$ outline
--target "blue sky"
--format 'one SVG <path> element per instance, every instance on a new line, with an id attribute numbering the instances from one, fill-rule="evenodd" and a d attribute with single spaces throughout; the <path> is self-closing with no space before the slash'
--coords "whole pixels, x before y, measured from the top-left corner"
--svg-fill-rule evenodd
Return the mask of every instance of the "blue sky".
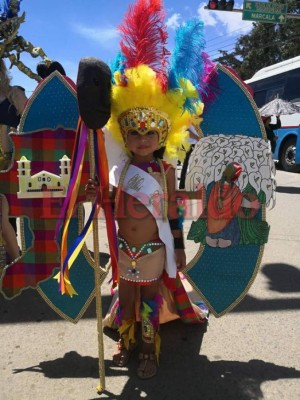
<path id="1" fill-rule="evenodd" d="M 20 34 L 34 45 L 42 47 L 49 58 L 61 62 L 70 78 L 76 81 L 79 61 L 82 57 L 93 56 L 109 63 L 118 51 L 120 39 L 116 28 L 121 21 L 131 1 L 126 0 L 24 0 L 21 3 L 21 13 L 25 10 L 26 18 L 20 29 Z M 206 51 L 213 59 L 219 56 L 218 49 L 232 50 L 237 39 L 240 35 L 248 33 L 252 27 L 252 22 L 242 21 L 242 13 L 233 12 L 209 11 L 204 9 L 207 3 L 200 0 L 165 0 L 164 4 L 166 11 L 166 22 L 169 34 L 168 47 L 172 52 L 174 33 L 176 28 L 187 20 L 196 17 L 204 22 L 206 43 Z M 11 70 L 12 83 L 23 86 L 29 96 L 36 86 L 36 81 L 29 79 L 14 66 Z M 25 52 L 21 56 L 22 61 L 35 72 L 36 64 L 42 59 L 30 57 Z M 235 8 L 242 8 L 242 1 L 235 1 Z"/>

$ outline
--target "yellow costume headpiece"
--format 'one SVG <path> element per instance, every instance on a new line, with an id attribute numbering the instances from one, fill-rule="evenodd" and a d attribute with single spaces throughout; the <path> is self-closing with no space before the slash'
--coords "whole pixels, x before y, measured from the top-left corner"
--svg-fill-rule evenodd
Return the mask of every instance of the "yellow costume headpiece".
<path id="1" fill-rule="evenodd" d="M 158 133 L 160 147 L 165 146 L 167 156 L 175 159 L 178 155 L 178 150 L 184 146 L 188 148 L 188 129 L 190 125 L 199 123 L 203 108 L 200 96 L 203 85 L 201 81 L 204 74 L 205 57 L 203 51 L 204 42 L 202 33 L 203 25 L 198 21 L 192 21 L 179 29 L 176 36 L 177 40 L 170 67 L 168 68 L 167 56 L 170 54 L 165 47 L 167 37 L 166 28 L 163 21 L 164 15 L 161 0 L 138 0 L 136 4 L 129 9 L 122 24 L 119 28 L 122 36 L 121 45 L 121 51 L 116 58 L 112 67 L 113 77 L 111 118 L 106 126 L 118 142 L 125 144 L 128 132 L 133 129 L 143 136 L 150 130 Z"/>
<path id="2" fill-rule="evenodd" d="M 168 134 L 169 129 L 170 125 L 170 121 L 167 115 L 152 107 L 135 107 L 137 108 L 132 108 L 126 111 L 119 116 L 118 121 L 124 141 L 126 142 L 127 135 L 129 131 L 133 129 L 137 131 L 140 135 L 144 135 L 150 131 L 155 131 L 158 135 L 160 145 L 163 145 Z"/>

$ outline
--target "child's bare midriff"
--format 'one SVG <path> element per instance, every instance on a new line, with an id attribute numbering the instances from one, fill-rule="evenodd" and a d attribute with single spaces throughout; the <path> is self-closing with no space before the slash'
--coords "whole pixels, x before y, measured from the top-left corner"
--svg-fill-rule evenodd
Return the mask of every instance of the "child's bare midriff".
<path id="1" fill-rule="evenodd" d="M 116 218 L 118 223 L 119 235 L 125 239 L 129 245 L 134 246 L 141 245 L 153 240 L 158 239 L 158 233 L 156 220 L 144 205 L 140 204 L 129 195 L 121 192 L 118 210 L 116 210 Z"/>

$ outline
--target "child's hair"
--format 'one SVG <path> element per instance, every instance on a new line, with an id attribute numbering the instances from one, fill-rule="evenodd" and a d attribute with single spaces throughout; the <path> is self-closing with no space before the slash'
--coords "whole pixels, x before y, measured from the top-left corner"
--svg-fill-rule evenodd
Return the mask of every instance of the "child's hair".
<path id="1" fill-rule="evenodd" d="M 39 76 L 43 79 L 49 76 L 52 72 L 57 71 L 61 74 L 61 75 L 66 76 L 66 73 L 63 67 L 59 62 L 55 61 L 51 61 L 50 64 L 44 61 L 43 61 L 39 63 L 38 62 L 36 69 L 37 72 Z"/>
<path id="2" fill-rule="evenodd" d="M 166 147 L 164 146 L 162 147 L 157 150 L 155 150 L 153 154 L 156 159 L 163 159 L 164 154 L 165 150 Z"/>

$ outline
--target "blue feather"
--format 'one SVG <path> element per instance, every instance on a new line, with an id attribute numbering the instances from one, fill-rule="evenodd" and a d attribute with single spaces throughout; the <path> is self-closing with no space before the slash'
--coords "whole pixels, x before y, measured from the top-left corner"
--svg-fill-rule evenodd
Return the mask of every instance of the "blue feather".
<path id="1" fill-rule="evenodd" d="M 168 87 L 174 89 L 180 87 L 178 82 L 179 78 L 184 78 L 191 81 L 197 90 L 199 94 L 205 91 L 205 85 L 203 81 L 203 78 L 205 74 L 205 60 L 203 53 L 205 46 L 205 42 L 203 30 L 203 23 L 198 20 L 194 19 L 189 21 L 184 25 L 180 26 L 176 32 L 175 41 L 175 47 L 172 56 L 168 79 Z M 199 99 L 187 99 L 183 108 L 191 111 L 195 110 L 195 102 L 199 101 Z"/>
<path id="2" fill-rule="evenodd" d="M 174 89 L 179 88 L 179 83 L 178 81 L 176 72 L 174 68 L 172 66 L 170 70 L 169 69 L 168 80 L 168 89 Z"/>
<path id="3" fill-rule="evenodd" d="M 112 74 L 112 80 L 113 84 L 117 84 L 116 83 L 113 76 L 116 71 L 119 71 L 123 76 L 126 65 L 126 58 L 121 51 L 119 51 L 114 59 L 111 61 L 110 66 Z"/>

